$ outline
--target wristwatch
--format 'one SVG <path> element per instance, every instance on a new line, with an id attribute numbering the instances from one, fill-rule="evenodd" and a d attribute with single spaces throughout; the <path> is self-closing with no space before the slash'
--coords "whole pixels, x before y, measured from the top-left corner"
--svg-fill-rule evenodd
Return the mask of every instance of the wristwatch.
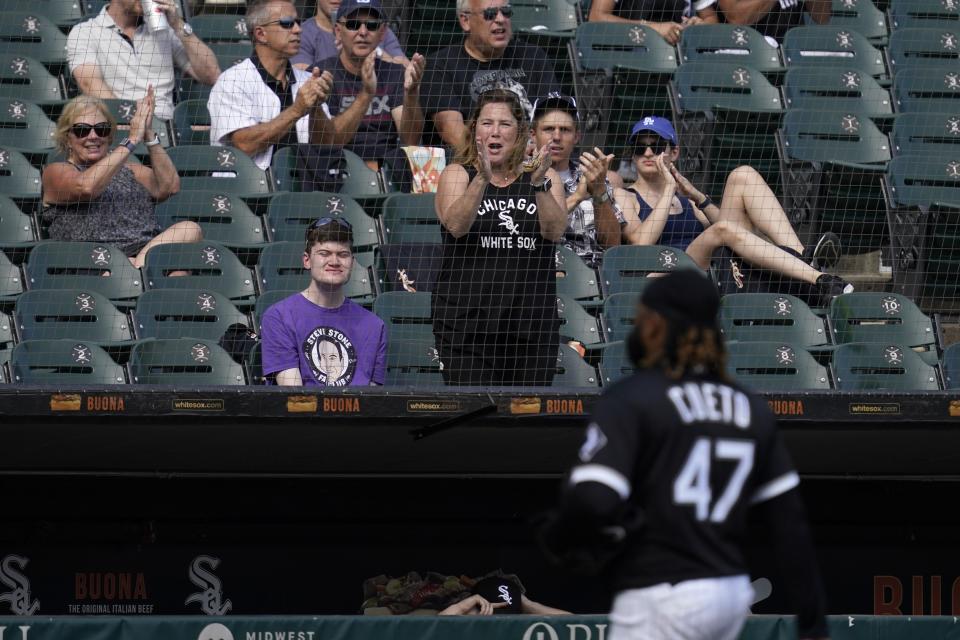
<path id="1" fill-rule="evenodd" d="M 610 200 L 610 196 L 609 192 L 605 189 L 601 195 L 597 196 L 592 196 L 592 200 L 595 205 L 599 205 Z"/>
<path id="2" fill-rule="evenodd" d="M 549 192 L 552 187 L 552 181 L 548 176 L 539 185 L 531 184 L 533 188 L 534 192 Z"/>
<path id="3" fill-rule="evenodd" d="M 143 142 L 146 147 L 152 147 L 160 144 L 161 142 L 159 135 L 154 131 L 154 136 L 152 140 Z"/>
<path id="4" fill-rule="evenodd" d="M 181 37 L 188 37 L 193 35 L 194 31 L 191 25 L 185 21 L 184 21 L 180 31 Z"/>
<path id="5" fill-rule="evenodd" d="M 137 143 L 133 142 L 127 137 L 122 140 L 117 147 L 126 147 L 130 153 L 133 153 L 136 147 L 137 147 Z"/>

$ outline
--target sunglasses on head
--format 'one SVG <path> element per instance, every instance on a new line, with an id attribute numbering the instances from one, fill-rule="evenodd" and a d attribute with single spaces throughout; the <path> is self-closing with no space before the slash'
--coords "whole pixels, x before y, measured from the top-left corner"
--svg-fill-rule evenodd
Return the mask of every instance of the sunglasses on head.
<path id="1" fill-rule="evenodd" d="M 92 125 L 84 123 L 78 123 L 71 125 L 70 132 L 78 138 L 82 139 L 88 137 L 92 131 L 100 138 L 105 138 L 111 135 L 112 129 L 110 123 L 104 121 Z"/>
<path id="2" fill-rule="evenodd" d="M 655 156 L 665 152 L 670 147 L 670 141 L 667 140 L 661 137 L 657 137 L 652 143 L 646 144 L 638 139 L 635 143 L 634 150 L 634 155 L 641 156 L 646 153 L 647 148 L 650 148 L 653 152 Z"/>
<path id="3" fill-rule="evenodd" d="M 362 26 L 366 26 L 367 30 L 372 32 L 377 30 L 382 26 L 383 22 L 379 20 L 371 19 L 369 20 L 353 19 L 340 20 L 340 24 L 350 31 L 359 31 Z"/>
<path id="4" fill-rule="evenodd" d="M 352 231 L 352 225 L 347 220 L 342 218 L 325 216 L 317 219 L 308 226 L 307 231 L 323 228 L 324 227 L 336 223 L 349 231 Z"/>
<path id="5" fill-rule="evenodd" d="M 513 7 L 508 4 L 497 7 L 491 7 L 483 9 L 479 12 L 485 21 L 494 21 L 500 12 L 506 18 L 510 18 L 513 14 Z M 468 12 L 463 12 L 469 14 L 474 12 L 467 11 Z"/>
<path id="6" fill-rule="evenodd" d="M 301 24 L 301 20 L 297 17 L 293 16 L 287 16 L 265 23 L 260 26 L 267 26 L 275 24 L 279 25 L 284 29 L 292 29 L 295 25 L 299 26 Z"/>

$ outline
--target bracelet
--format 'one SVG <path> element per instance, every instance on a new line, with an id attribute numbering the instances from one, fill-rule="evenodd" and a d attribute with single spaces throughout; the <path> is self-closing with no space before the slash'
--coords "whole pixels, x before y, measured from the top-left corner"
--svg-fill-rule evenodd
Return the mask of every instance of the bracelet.
<path id="1" fill-rule="evenodd" d="M 602 195 L 598 196 L 591 196 L 592 200 L 595 205 L 600 205 L 610 200 L 610 196 L 609 192 L 605 190 Z"/>
<path id="2" fill-rule="evenodd" d="M 707 207 L 713 205 L 711 206 L 716 206 L 710 197 L 711 196 L 705 196 L 701 202 L 697 204 L 697 208 L 702 211 Z"/>
<path id="3" fill-rule="evenodd" d="M 161 142 L 159 135 L 154 131 L 154 138 L 150 141 L 143 143 L 147 147 L 152 147 L 160 144 Z"/>

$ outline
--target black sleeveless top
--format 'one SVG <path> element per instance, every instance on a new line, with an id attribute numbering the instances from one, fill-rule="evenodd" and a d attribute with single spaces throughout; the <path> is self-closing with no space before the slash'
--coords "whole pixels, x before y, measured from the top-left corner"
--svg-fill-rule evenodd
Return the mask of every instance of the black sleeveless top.
<path id="1" fill-rule="evenodd" d="M 454 330 L 467 321 L 475 331 L 503 331 L 512 320 L 522 323 L 534 320 L 544 320 L 543 326 L 526 326 L 527 331 L 556 332 L 556 271 L 555 258 L 556 244 L 542 237 L 535 191 L 526 176 L 521 175 L 515 182 L 505 187 L 487 186 L 472 225 L 467 233 L 457 239 L 443 228 L 443 259 L 433 297 L 434 317 L 437 324 Z M 473 167 L 465 167 L 471 181 L 477 172 Z"/>

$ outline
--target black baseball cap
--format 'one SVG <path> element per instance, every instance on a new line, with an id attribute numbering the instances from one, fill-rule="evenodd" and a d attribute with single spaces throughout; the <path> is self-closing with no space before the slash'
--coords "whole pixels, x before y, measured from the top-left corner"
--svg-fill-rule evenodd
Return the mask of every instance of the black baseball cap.
<path id="1" fill-rule="evenodd" d="M 651 283 L 645 287 L 640 303 L 671 321 L 687 325 L 715 327 L 720 306 L 720 297 L 716 287 L 705 274 L 693 269 L 679 269 L 661 277 L 653 278 Z"/>
<path id="2" fill-rule="evenodd" d="M 571 115 L 578 124 L 580 120 L 577 108 L 576 100 L 572 97 L 564 95 L 558 92 L 551 92 L 543 98 L 537 98 L 533 105 L 533 110 L 532 121 L 535 121 L 550 111 L 557 110 L 563 111 Z"/>
<path id="3" fill-rule="evenodd" d="M 506 603 L 505 607 L 500 608 L 499 611 L 510 613 L 522 613 L 522 597 L 523 591 L 518 583 L 500 576 L 492 576 L 478 581 L 473 589 L 473 593 L 479 595 L 493 604 Z"/>

